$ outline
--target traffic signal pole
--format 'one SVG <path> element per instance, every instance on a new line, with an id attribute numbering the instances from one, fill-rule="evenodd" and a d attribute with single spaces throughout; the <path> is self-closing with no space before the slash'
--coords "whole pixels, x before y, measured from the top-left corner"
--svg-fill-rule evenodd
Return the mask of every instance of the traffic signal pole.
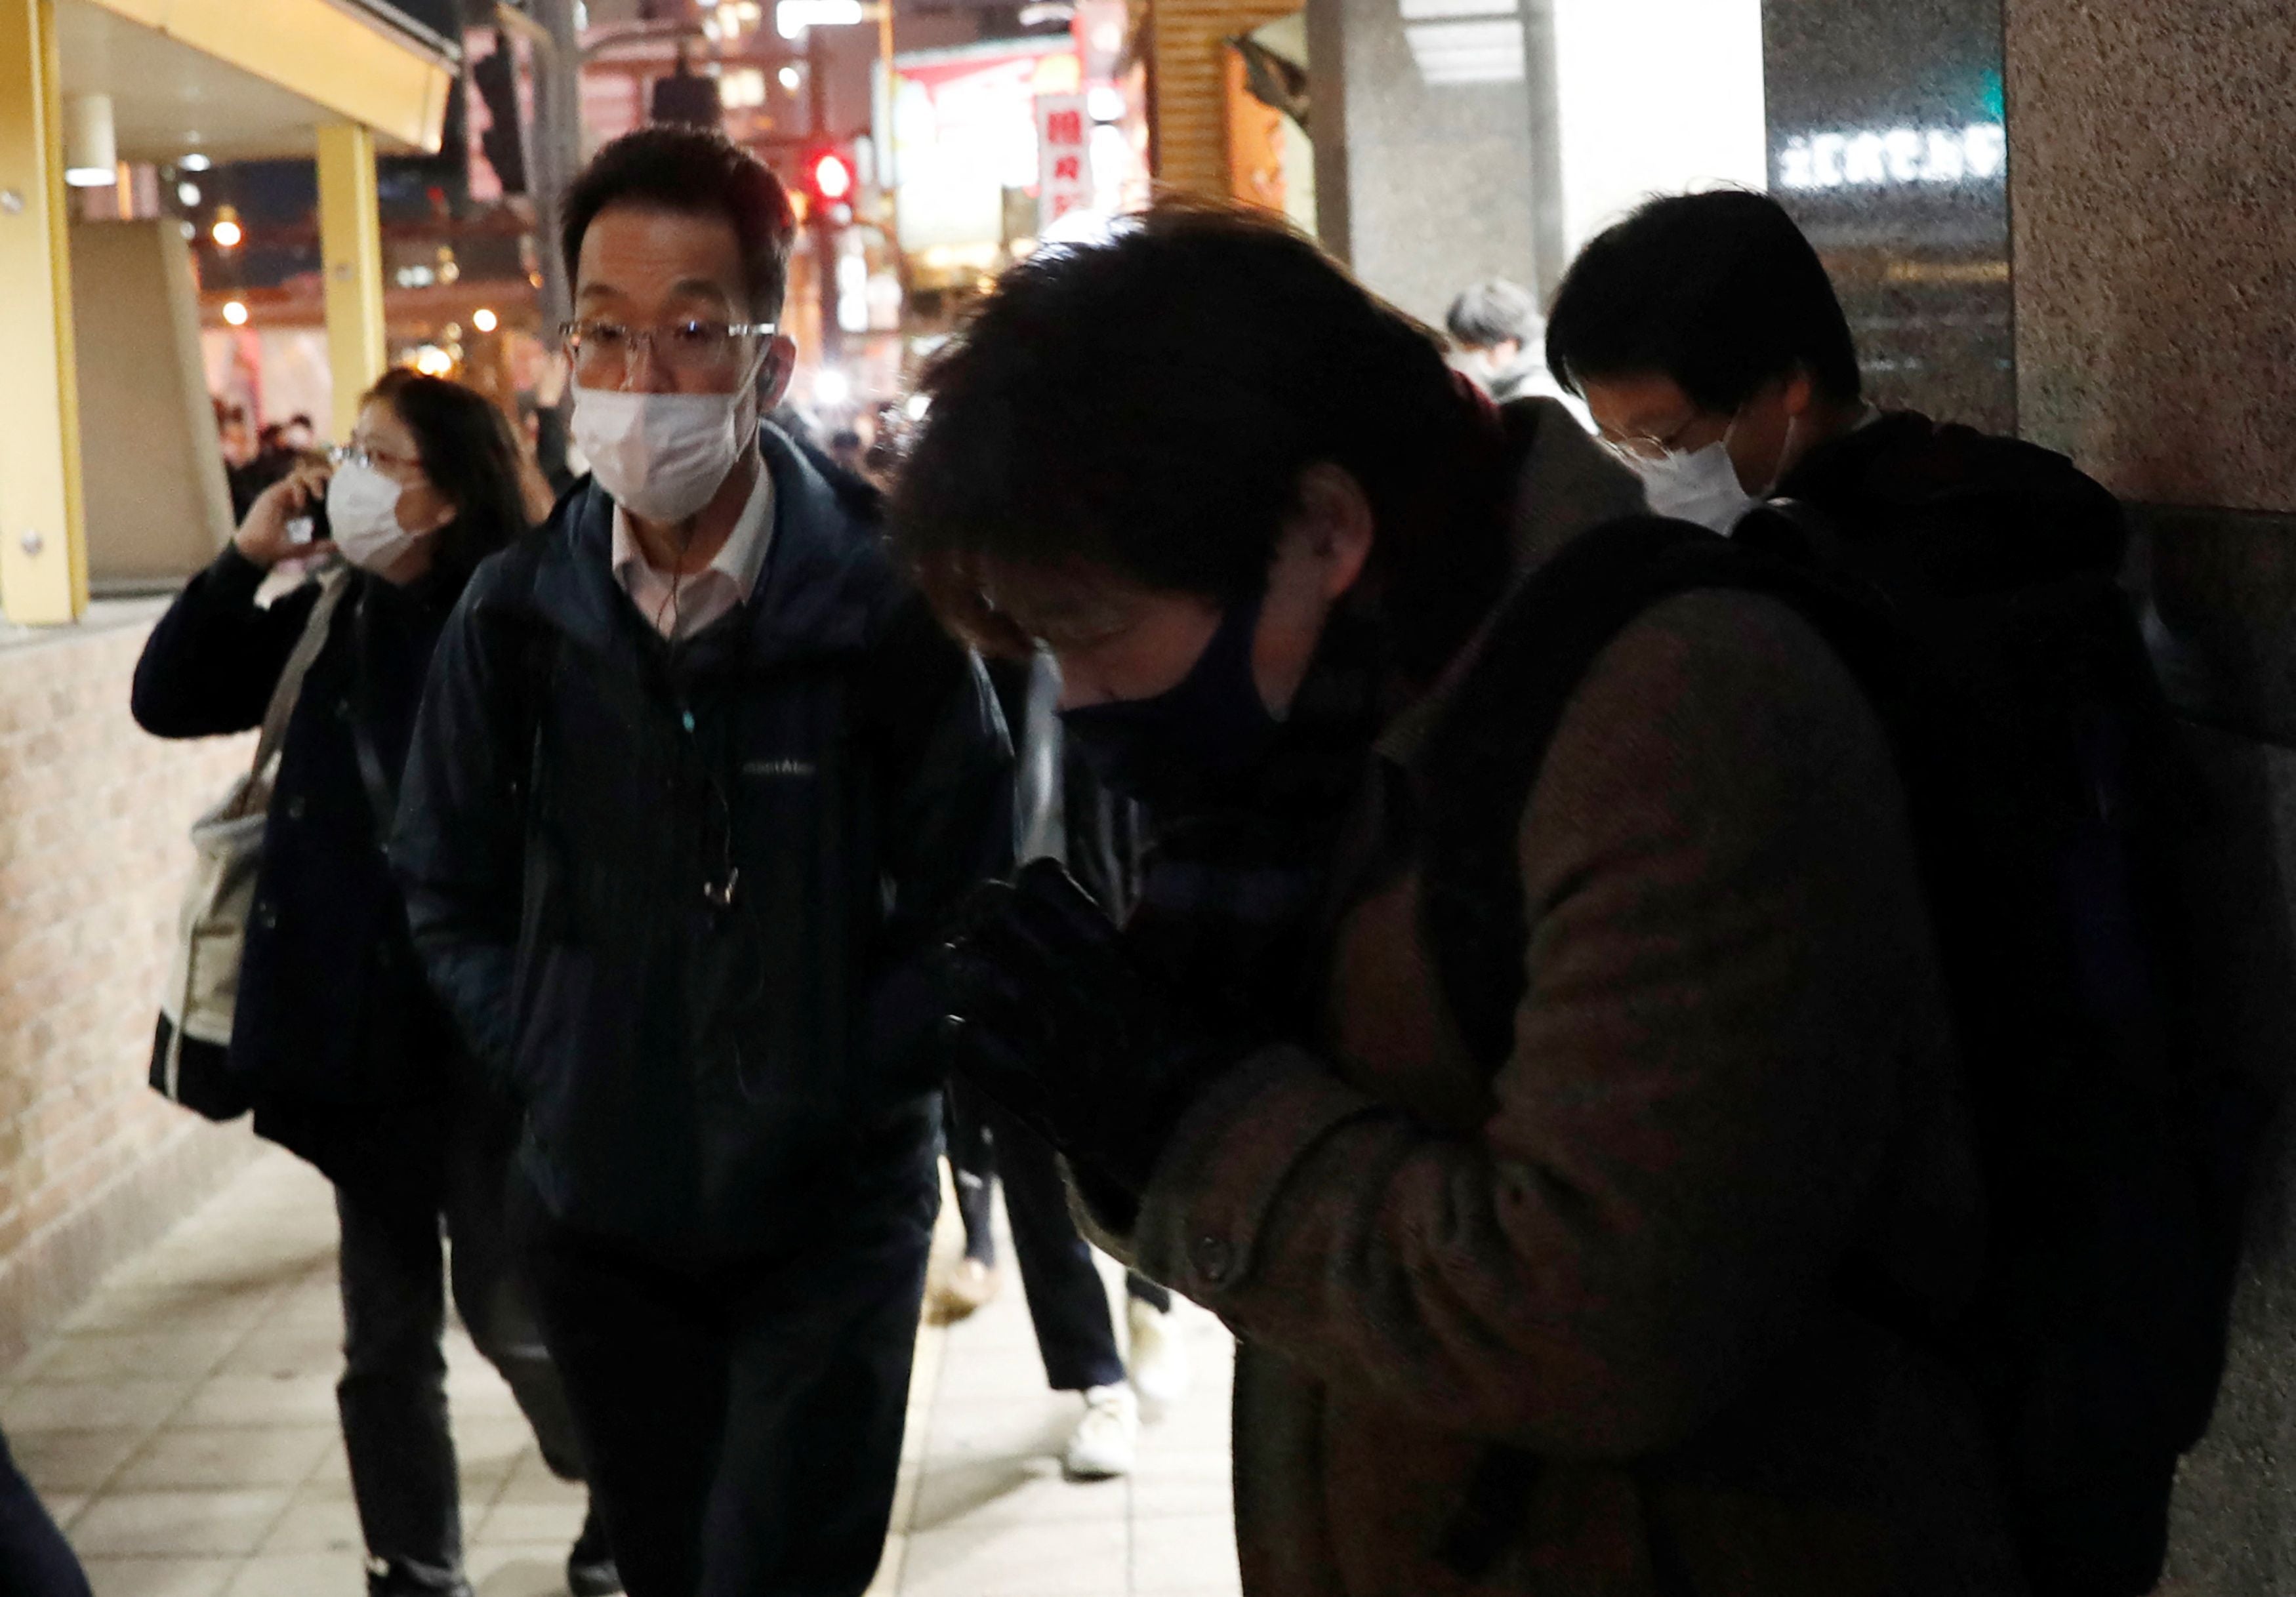
<path id="1" fill-rule="evenodd" d="M 537 215 L 542 288 L 542 318 L 550 337 L 571 314 L 571 288 L 559 249 L 559 202 L 562 192 L 576 174 L 580 157 L 580 102 L 581 45 L 575 21 L 575 0 L 531 0 L 529 12 L 506 4 L 497 4 L 497 17 L 507 37 L 514 31 L 534 44 L 536 89 L 532 136 L 525 142 L 530 193 Z"/>
<path id="2" fill-rule="evenodd" d="M 837 231 L 830 215 L 834 204 L 816 196 L 808 216 L 819 309 L 822 347 L 820 356 L 824 365 L 837 362 L 844 354 L 844 336 L 837 317 L 836 259 L 832 250 Z M 826 49 L 824 31 L 818 27 L 806 30 L 810 145 L 817 150 L 828 135 Z M 814 173 L 808 171 L 800 176 L 810 191 L 815 185 Z"/>

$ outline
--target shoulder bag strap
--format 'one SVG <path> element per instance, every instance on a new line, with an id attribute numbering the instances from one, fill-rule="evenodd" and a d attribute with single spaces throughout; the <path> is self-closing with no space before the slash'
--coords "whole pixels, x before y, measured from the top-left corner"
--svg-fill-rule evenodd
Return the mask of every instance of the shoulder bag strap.
<path id="1" fill-rule="evenodd" d="M 320 592 L 302 634 L 287 661 L 267 707 L 251 771 L 258 779 L 266 776 L 281 754 L 285 731 L 308 671 L 326 643 L 333 615 L 348 585 L 349 567 L 335 569 L 321 579 Z"/>

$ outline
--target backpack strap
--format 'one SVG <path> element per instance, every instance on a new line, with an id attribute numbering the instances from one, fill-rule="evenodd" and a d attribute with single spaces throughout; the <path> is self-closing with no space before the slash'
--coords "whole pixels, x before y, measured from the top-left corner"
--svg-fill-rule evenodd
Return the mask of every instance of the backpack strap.
<path id="1" fill-rule="evenodd" d="M 1425 842 L 1422 919 L 1443 993 L 1474 1056 L 1495 1070 L 1512 1052 L 1514 1015 L 1528 985 L 1524 957 L 1530 933 L 1516 847 L 1522 816 L 1563 715 L 1600 653 L 1636 618 L 1664 600 L 1702 589 L 1750 591 L 1779 597 L 1809 618 L 1839 650 L 1854 635 L 1839 622 L 1852 615 L 1887 628 L 1855 594 L 1793 563 L 1682 522 L 1643 516 L 1605 524 L 1569 545 L 1503 603 L 1431 735 L 1420 774 Z"/>

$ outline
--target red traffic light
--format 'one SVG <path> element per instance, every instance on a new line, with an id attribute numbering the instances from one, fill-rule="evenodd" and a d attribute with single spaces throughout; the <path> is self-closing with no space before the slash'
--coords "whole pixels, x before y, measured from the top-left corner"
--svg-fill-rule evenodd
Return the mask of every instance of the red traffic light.
<path id="1" fill-rule="evenodd" d="M 806 170 L 808 184 L 813 192 L 825 202 L 838 202 L 849 199 L 855 185 L 854 166 L 848 157 L 836 151 L 824 151 L 809 159 Z"/>

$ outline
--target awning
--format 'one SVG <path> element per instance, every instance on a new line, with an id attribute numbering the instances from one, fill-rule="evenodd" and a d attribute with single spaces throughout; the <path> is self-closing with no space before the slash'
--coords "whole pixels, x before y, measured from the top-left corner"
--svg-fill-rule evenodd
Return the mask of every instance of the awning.
<path id="1" fill-rule="evenodd" d="M 64 94 L 110 94 L 120 157 L 130 161 L 170 162 L 193 149 L 217 161 L 309 156 L 320 125 L 348 121 L 370 127 L 388 152 L 436 152 L 459 65 L 457 46 L 388 6 L 342 0 L 60 0 L 57 18 Z"/>

